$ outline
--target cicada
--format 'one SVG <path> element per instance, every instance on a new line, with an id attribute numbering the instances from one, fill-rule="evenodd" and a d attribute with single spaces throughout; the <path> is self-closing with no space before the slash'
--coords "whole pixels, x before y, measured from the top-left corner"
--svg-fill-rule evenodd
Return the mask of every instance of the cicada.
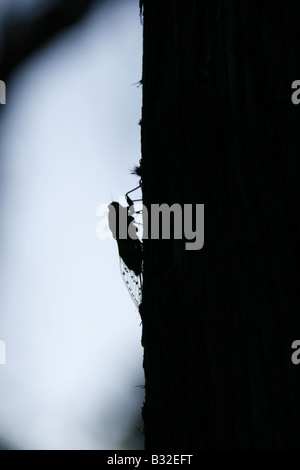
<path id="1" fill-rule="evenodd" d="M 122 276 L 129 293 L 135 304 L 138 308 L 141 302 L 142 288 L 143 245 L 138 236 L 138 229 L 135 218 L 136 214 L 133 201 L 129 198 L 128 193 L 125 195 L 128 206 L 125 207 L 114 201 L 108 206 L 108 223 L 114 239 L 117 241 L 120 261 L 120 267 Z"/>

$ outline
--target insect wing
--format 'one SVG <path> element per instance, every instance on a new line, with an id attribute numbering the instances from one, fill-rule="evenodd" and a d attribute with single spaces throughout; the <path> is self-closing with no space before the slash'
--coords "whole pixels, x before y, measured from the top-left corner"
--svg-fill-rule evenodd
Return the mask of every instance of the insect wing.
<path id="1" fill-rule="evenodd" d="M 141 274 L 137 276 L 132 270 L 131 271 L 120 256 L 120 268 L 122 276 L 123 279 L 126 287 L 131 297 L 137 308 L 138 308 L 141 302 L 142 298 L 142 276 Z"/>

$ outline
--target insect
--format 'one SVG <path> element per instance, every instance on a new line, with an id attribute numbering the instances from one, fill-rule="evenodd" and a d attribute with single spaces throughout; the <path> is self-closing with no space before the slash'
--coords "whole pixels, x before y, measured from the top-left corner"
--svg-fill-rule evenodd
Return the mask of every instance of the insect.
<path id="1" fill-rule="evenodd" d="M 137 234 L 138 230 L 136 223 L 135 216 L 139 213 L 134 210 L 134 201 L 127 195 L 140 187 L 140 186 L 128 192 L 125 196 L 128 206 L 125 207 L 114 200 L 108 207 L 108 223 L 114 239 L 117 241 L 120 260 L 120 267 L 123 279 L 128 290 L 136 306 L 139 307 L 141 302 L 142 288 L 143 245 Z"/>

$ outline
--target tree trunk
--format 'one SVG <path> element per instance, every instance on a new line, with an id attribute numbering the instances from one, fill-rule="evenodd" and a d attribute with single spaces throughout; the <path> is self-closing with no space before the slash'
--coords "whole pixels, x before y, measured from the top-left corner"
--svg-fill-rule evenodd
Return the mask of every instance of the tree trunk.
<path id="1" fill-rule="evenodd" d="M 291 361 L 293 341 L 300 338 L 299 239 L 300 183 L 299 179 L 300 139 L 300 109 L 291 102 L 291 83 L 300 77 L 300 5 L 296 0 L 273 2 L 265 0 L 257 4 L 249 0 L 164 0 L 143 0 L 144 29 L 142 139 L 143 203 L 148 208 L 154 203 L 205 204 L 205 244 L 200 251 L 186 251 L 184 240 L 144 240 L 144 271 L 143 302 L 140 308 L 143 324 L 144 365 L 146 384 L 146 398 L 143 412 L 146 450 L 257 449 L 300 449 L 300 409 L 298 403 L 300 388 L 300 370 Z"/>

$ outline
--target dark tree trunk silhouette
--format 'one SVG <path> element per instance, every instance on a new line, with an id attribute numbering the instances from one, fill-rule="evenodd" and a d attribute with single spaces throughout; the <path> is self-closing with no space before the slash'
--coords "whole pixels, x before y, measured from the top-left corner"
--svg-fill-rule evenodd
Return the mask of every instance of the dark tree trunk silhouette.
<path id="1" fill-rule="evenodd" d="M 144 365 L 146 384 L 146 397 L 143 411 L 146 449 L 190 450 L 213 449 L 300 449 L 300 409 L 298 401 L 300 390 L 300 370 L 291 361 L 291 343 L 300 337 L 299 240 L 300 204 L 300 108 L 291 103 L 291 83 L 300 77 L 300 6 L 297 0 L 273 2 L 266 0 L 257 4 L 249 0 L 167 0 L 163 1 L 143 0 L 142 5 L 144 22 L 142 141 L 143 201 L 148 209 L 152 203 L 205 203 L 205 244 L 200 251 L 186 251 L 181 240 L 145 240 L 143 302 L 140 308 L 143 324 Z"/>

